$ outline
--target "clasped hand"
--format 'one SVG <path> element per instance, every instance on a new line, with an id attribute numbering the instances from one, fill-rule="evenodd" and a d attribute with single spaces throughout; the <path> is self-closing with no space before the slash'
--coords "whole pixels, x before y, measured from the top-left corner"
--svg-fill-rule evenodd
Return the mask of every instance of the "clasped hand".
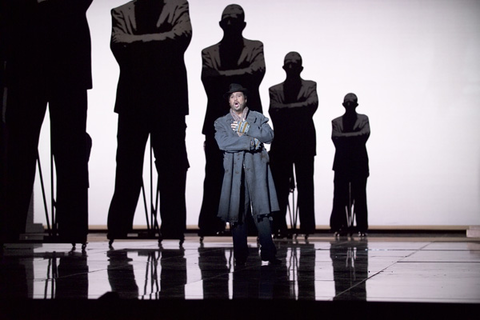
<path id="1" fill-rule="evenodd" d="M 250 127 L 250 126 L 247 121 L 244 120 L 240 122 L 237 121 L 233 121 L 231 125 L 232 130 L 237 132 L 240 134 L 244 134 L 248 132 Z"/>

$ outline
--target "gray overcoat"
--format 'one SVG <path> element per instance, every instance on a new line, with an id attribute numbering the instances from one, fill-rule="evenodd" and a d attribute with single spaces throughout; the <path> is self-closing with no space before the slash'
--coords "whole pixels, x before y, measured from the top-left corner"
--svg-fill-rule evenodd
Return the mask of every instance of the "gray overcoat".
<path id="1" fill-rule="evenodd" d="M 234 223 L 239 221 L 240 206 L 244 205 L 245 213 L 251 203 L 254 217 L 262 215 L 266 215 L 279 210 L 278 202 L 275 188 L 269 165 L 269 157 L 263 143 L 272 143 L 274 132 L 268 124 L 269 119 L 262 114 L 254 111 L 249 111 L 246 120 L 250 126 L 248 132 L 241 136 L 231 129 L 231 125 L 234 120 L 230 113 L 217 119 L 214 124 L 215 128 L 215 138 L 220 149 L 224 151 L 224 176 L 220 199 L 218 216 L 224 221 Z M 245 202 L 241 204 L 242 171 L 244 172 Z M 262 143 L 261 148 L 256 149 L 252 142 L 255 137 Z"/>

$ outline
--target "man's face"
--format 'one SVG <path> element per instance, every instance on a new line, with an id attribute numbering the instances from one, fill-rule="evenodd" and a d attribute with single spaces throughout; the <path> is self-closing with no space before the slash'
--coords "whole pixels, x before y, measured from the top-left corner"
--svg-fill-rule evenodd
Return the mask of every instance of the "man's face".
<path id="1" fill-rule="evenodd" d="M 227 6 L 222 14 L 222 17 L 220 23 L 221 28 L 227 33 L 237 33 L 241 32 L 245 28 L 244 15 L 243 9 L 237 5 L 231 5 Z"/>
<path id="2" fill-rule="evenodd" d="M 294 61 L 288 61 L 283 67 L 287 74 L 291 76 L 298 76 L 303 70 L 303 68 L 300 62 Z"/>
<path id="3" fill-rule="evenodd" d="M 245 108 L 247 100 L 243 92 L 234 92 L 230 95 L 229 99 L 229 103 L 230 107 L 235 113 L 240 114 L 242 113 Z"/>

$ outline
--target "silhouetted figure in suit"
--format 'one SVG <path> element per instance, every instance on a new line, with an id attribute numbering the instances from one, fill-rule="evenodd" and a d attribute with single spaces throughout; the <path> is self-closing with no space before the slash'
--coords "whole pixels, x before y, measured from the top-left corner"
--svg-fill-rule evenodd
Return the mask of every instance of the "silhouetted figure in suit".
<path id="1" fill-rule="evenodd" d="M 93 0 L 68 1 L 64 0 L 9 0 L 7 4 L 7 31 L 6 84 L 8 94 L 6 106 L 5 122 L 8 134 L 7 149 L 7 163 L 6 204 L 2 224 L 2 235 L 5 241 L 16 241 L 25 229 L 25 224 L 35 176 L 35 168 L 39 136 L 48 103 L 50 117 L 51 148 L 55 161 L 57 194 L 55 203 L 59 240 L 70 242 L 85 242 L 88 231 L 88 180 L 86 134 L 87 102 L 87 90 L 92 88 L 90 33 L 85 13 Z"/>
<path id="2" fill-rule="evenodd" d="M 298 52 L 290 52 L 285 56 L 283 69 L 286 73 L 286 80 L 282 83 L 273 86 L 269 89 L 270 103 L 269 113 L 272 119 L 275 135 L 270 151 L 271 161 L 271 166 L 280 205 L 280 212 L 274 215 L 273 231 L 276 236 L 283 237 L 287 235 L 286 217 L 289 193 L 296 183 L 298 188 L 298 202 L 300 221 L 300 232 L 307 236 L 315 232 L 314 191 L 314 158 L 316 154 L 316 134 L 313 117 L 318 107 L 317 87 L 316 82 L 309 80 L 303 80 L 300 75 L 303 70 L 302 59 Z M 293 212 L 297 208 L 291 208 Z"/>
<path id="3" fill-rule="evenodd" d="M 120 67 L 120 75 L 117 90 L 115 110 L 118 114 L 118 123 L 115 190 L 108 214 L 108 239 L 123 238 L 132 228 L 134 215 L 142 185 L 142 176 L 145 147 L 149 134 L 155 158 L 155 163 L 158 174 L 160 196 L 161 238 L 167 238 L 183 240 L 186 227 L 186 207 L 185 198 L 186 174 L 189 167 L 185 143 L 186 126 L 185 117 L 188 113 L 187 75 L 184 60 L 184 54 L 190 42 L 192 35 L 188 1 L 182 0 L 135 0 L 112 10 L 112 26 L 111 49 Z"/>
<path id="4" fill-rule="evenodd" d="M 354 211 L 357 229 L 361 236 L 365 236 L 368 229 L 368 217 L 366 191 L 367 179 L 369 175 L 368 156 L 366 147 L 366 143 L 370 135 L 370 131 L 369 120 L 367 116 L 356 112 L 356 107 L 358 106 L 357 97 L 354 93 L 349 93 L 344 98 L 343 106 L 345 107 L 345 114 L 332 120 L 332 139 L 336 149 L 333 166 L 335 172 L 334 181 L 334 194 L 333 207 L 330 222 L 330 226 L 333 231 L 341 235 L 347 232 L 348 227 L 352 227 L 347 224 L 346 212 L 346 208 L 349 204 L 349 194 L 351 197 L 351 201 L 354 205 Z"/>
<path id="5" fill-rule="evenodd" d="M 244 12 L 241 6 L 233 4 L 227 6 L 222 14 L 220 25 L 224 32 L 222 40 L 218 43 L 202 50 L 202 80 L 208 99 L 207 108 L 202 133 L 206 136 L 204 145 L 206 160 L 203 201 L 199 217 L 199 236 L 214 235 L 224 230 L 226 224 L 217 217 L 218 207 L 223 177 L 223 153 L 219 149 L 214 137 L 214 121 L 229 112 L 228 102 L 221 97 L 228 90 L 231 83 L 240 83 L 249 89 L 249 103 L 254 111 L 263 112 L 259 92 L 259 86 L 265 74 L 265 62 L 262 42 L 243 38 L 242 33 L 246 25 Z"/>

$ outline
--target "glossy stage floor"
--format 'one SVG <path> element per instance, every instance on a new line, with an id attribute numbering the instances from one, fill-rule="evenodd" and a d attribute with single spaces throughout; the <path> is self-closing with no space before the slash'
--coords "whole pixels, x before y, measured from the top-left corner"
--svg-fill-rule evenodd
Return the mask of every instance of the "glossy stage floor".
<path id="1" fill-rule="evenodd" d="M 301 235 L 296 239 L 275 240 L 282 265 L 270 266 L 261 262 L 255 237 L 249 238 L 250 254 L 245 267 L 234 267 L 231 237 L 206 237 L 202 243 L 196 233 L 187 234 L 183 246 L 174 240 L 165 240 L 159 245 L 155 239 L 116 240 L 110 249 L 104 233 L 91 233 L 85 251 L 78 247 L 74 251 L 71 244 L 45 243 L 4 244 L 0 267 L 0 319 L 137 319 L 151 316 L 160 319 L 255 319 L 259 318 L 296 319 L 320 319 L 325 316 L 339 318 L 371 319 L 404 316 L 409 319 L 442 318 L 451 312 L 458 319 L 480 319 L 480 239 L 455 233 L 371 234 L 364 240 L 357 237 L 336 239 L 331 234 L 321 233 L 310 236 L 307 242 Z"/>

